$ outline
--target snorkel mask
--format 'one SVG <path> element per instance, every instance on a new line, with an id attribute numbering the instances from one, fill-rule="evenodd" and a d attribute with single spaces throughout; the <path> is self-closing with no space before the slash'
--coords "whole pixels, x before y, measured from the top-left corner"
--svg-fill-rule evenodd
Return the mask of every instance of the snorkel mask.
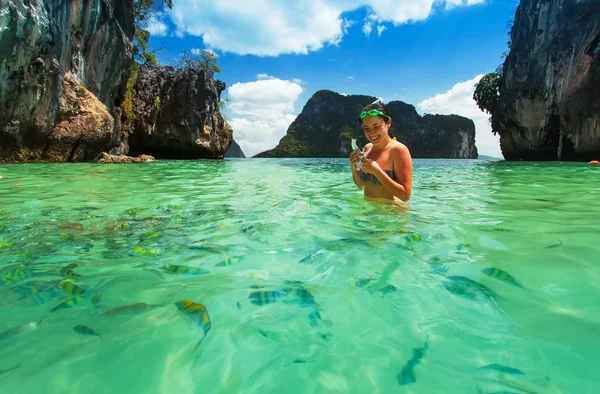
<path id="1" fill-rule="evenodd" d="M 372 109 L 368 111 L 363 110 L 360 115 L 361 122 L 367 115 L 372 116 L 376 116 L 380 115 L 390 119 L 392 118 L 381 111 L 376 109 Z M 357 144 L 357 140 L 360 134 L 361 128 L 357 127 L 354 132 L 351 142 L 352 149 L 362 154 L 364 153 L 358 148 Z M 364 108 L 370 107 L 369 106 L 374 104 L 379 103 L 383 104 L 379 98 Z M 360 161 L 364 160 L 363 159 L 362 156 Z M 360 164 L 360 162 L 357 165 L 357 168 Z"/>

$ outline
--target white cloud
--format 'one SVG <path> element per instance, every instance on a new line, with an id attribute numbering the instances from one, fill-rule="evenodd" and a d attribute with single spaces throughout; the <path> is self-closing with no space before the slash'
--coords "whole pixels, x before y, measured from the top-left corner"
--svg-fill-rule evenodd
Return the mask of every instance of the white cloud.
<path id="1" fill-rule="evenodd" d="M 154 16 L 151 19 L 147 20 L 147 25 L 146 29 L 150 32 L 151 36 L 164 36 L 168 35 L 169 29 L 168 25 L 164 21 L 165 17 L 166 17 L 165 13 L 159 13 Z"/>
<path id="2" fill-rule="evenodd" d="M 200 55 L 202 52 L 202 50 L 207 51 L 205 52 L 211 53 L 216 56 L 218 56 L 216 52 L 210 49 L 205 49 L 207 48 L 202 49 L 198 48 L 192 48 L 191 51 L 192 54 L 196 55 Z"/>
<path id="3" fill-rule="evenodd" d="M 354 76 L 348 76 L 347 79 L 352 80 L 356 79 L 355 78 Z"/>
<path id="4" fill-rule="evenodd" d="M 337 45 L 355 22 L 342 17 L 343 13 L 367 6 L 369 12 L 362 29 L 368 36 L 375 27 L 380 35 L 386 28 L 383 23 L 399 24 L 426 19 L 432 12 L 434 2 L 449 8 L 480 3 L 485 0 L 315 0 L 293 1 L 267 0 L 252 2 L 229 0 L 216 1 L 210 0 L 178 0 L 169 14 L 176 27 L 175 33 L 180 37 L 186 35 L 201 36 L 205 45 L 226 52 L 231 52 L 243 55 L 275 56 L 286 53 L 306 54 L 311 51 L 316 51 L 327 45 Z"/>
<path id="5" fill-rule="evenodd" d="M 363 26 L 362 30 L 363 32 L 366 36 L 370 36 L 370 35 L 372 31 L 372 23 L 369 21 L 367 21 Z"/>
<path id="6" fill-rule="evenodd" d="M 440 114 L 457 114 L 472 119 L 475 124 L 476 130 L 476 144 L 479 154 L 488 155 L 501 158 L 502 156 L 499 144 L 499 136 L 493 135 L 489 121 L 489 115 L 479 109 L 473 98 L 474 86 L 483 76 L 483 73 L 468 81 L 455 84 L 450 90 L 446 92 L 427 99 L 417 104 L 417 108 L 421 114 L 425 113 Z"/>
<path id="7" fill-rule="evenodd" d="M 448 10 L 459 6 L 468 6 L 472 5 L 485 3 L 486 0 L 446 0 L 445 4 L 445 8 Z"/>
<path id="8" fill-rule="evenodd" d="M 271 78 L 268 74 L 264 73 L 260 73 L 256 75 L 256 78 L 259 79 L 267 79 Z"/>
<path id="9" fill-rule="evenodd" d="M 295 120 L 294 103 L 303 90 L 299 83 L 267 76 L 267 79 L 260 79 L 254 82 L 242 83 L 236 83 L 228 88 L 228 96 L 231 100 L 229 108 L 234 115 L 229 122 L 233 129 L 234 138 L 242 149 L 246 156 L 252 156 L 258 153 L 274 148 L 285 134 L 290 124 Z M 267 74 L 258 74 L 262 76 Z"/>

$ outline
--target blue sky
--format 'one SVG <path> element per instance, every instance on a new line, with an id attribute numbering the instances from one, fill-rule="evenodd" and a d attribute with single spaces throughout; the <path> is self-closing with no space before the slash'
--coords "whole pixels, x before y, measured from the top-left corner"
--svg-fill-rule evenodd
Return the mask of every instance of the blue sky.
<path id="1" fill-rule="evenodd" d="M 173 0 L 173 9 L 160 15 L 151 25 L 151 46 L 163 48 L 158 54 L 160 63 L 169 64 L 185 50 L 210 49 L 216 53 L 221 71 L 215 76 L 228 85 L 222 96 L 232 99 L 225 113 L 234 131 L 234 137 L 248 157 L 274 147 L 311 96 L 318 90 L 327 89 L 343 94 L 362 94 L 380 97 L 385 101 L 401 100 L 414 105 L 419 113 L 456 113 L 473 119 L 476 125 L 476 144 L 480 154 L 501 157 L 498 138 L 492 135 L 487 115 L 479 111 L 472 99 L 473 86 L 482 75 L 492 71 L 502 63 L 502 54 L 507 50 L 508 32 L 518 1 L 508 0 L 253 0 Z"/>

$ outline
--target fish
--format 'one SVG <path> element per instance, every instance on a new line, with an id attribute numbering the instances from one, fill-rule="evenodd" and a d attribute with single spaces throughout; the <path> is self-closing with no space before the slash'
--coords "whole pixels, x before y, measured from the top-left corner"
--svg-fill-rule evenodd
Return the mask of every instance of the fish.
<path id="1" fill-rule="evenodd" d="M 0 340 L 4 340 L 20 334 L 33 331 L 37 329 L 41 323 L 41 320 L 36 321 L 25 324 L 19 326 L 0 333 Z"/>
<path id="2" fill-rule="evenodd" d="M 204 334 L 196 344 L 192 352 L 195 353 L 198 348 L 206 337 L 212 326 L 212 323 L 207 310 L 204 305 L 195 303 L 189 299 L 185 299 L 181 301 L 175 302 L 175 304 L 180 311 L 192 317 L 195 321 L 202 329 Z M 194 366 L 198 360 L 200 356 L 197 355 L 194 362 Z"/>
<path id="3" fill-rule="evenodd" d="M 475 372 L 482 370 L 493 370 L 504 373 L 515 375 L 526 375 L 524 372 L 518 369 L 494 363 L 495 364 L 491 364 L 478 368 Z"/>
<path id="4" fill-rule="evenodd" d="M 144 312 L 150 309 L 161 306 L 159 305 L 149 304 L 141 302 L 110 309 L 100 314 L 105 315 L 115 315 L 131 313 L 137 313 Z"/>
<path id="5" fill-rule="evenodd" d="M 212 324 L 207 310 L 204 305 L 195 303 L 189 299 L 185 299 L 177 302 L 175 304 L 179 310 L 191 316 L 198 324 L 203 330 L 205 335 L 207 335 L 211 328 Z"/>
<path id="6" fill-rule="evenodd" d="M 161 254 L 161 249 L 157 248 L 158 249 L 146 249 L 138 245 L 133 248 L 133 253 L 144 256 L 152 256 Z"/>
<path id="7" fill-rule="evenodd" d="M 414 368 L 418 365 L 425 354 L 428 347 L 429 340 L 426 341 L 423 347 L 413 349 L 413 355 L 411 359 L 406 363 L 397 377 L 398 385 L 409 385 L 416 382 L 416 377 L 414 372 Z"/>
<path id="8" fill-rule="evenodd" d="M 83 297 L 77 296 L 76 296 L 58 305 L 51 310 L 51 312 L 53 312 L 64 309 L 68 309 L 80 304 L 83 300 Z"/>
<path id="9" fill-rule="evenodd" d="M 61 268 L 59 272 L 60 274 L 61 275 L 67 278 L 77 278 L 82 276 L 78 274 L 72 270 L 80 265 L 76 263 L 72 263 L 62 268 Z"/>
<path id="10" fill-rule="evenodd" d="M 357 287 L 361 288 L 370 283 L 374 278 L 370 277 L 371 278 L 364 278 L 356 279 L 355 284 Z"/>
<path id="11" fill-rule="evenodd" d="M 201 268 L 177 265 L 171 265 L 166 268 L 168 272 L 179 275 L 191 275 L 189 276 L 201 275 L 209 273 L 209 271 Z"/>
<path id="12" fill-rule="evenodd" d="M 410 242 L 415 241 L 424 241 L 425 239 L 423 236 L 415 232 L 406 232 L 406 234 L 404 237 L 405 240 Z"/>
<path id="13" fill-rule="evenodd" d="M 215 266 L 221 266 L 219 267 L 225 266 L 229 266 L 233 263 L 236 263 L 242 260 L 245 256 L 240 255 L 238 256 L 233 256 L 226 259 L 216 264 Z"/>
<path id="14" fill-rule="evenodd" d="M 20 264 L 18 267 L 9 271 L 4 274 L 2 279 L 6 285 L 11 285 L 30 276 L 27 269 L 24 264 Z"/>
<path id="15" fill-rule="evenodd" d="M 19 366 L 20 368 L 20 364 L 17 365 L 11 368 L 5 369 L 0 369 L 0 375 L 2 375 L 12 371 L 18 368 Z"/>
<path id="16" fill-rule="evenodd" d="M 554 244 L 544 247 L 547 249 L 558 247 L 562 245 L 563 244 L 561 240 L 560 239 L 558 244 Z"/>
<path id="17" fill-rule="evenodd" d="M 310 254 L 303 258 L 298 262 L 301 264 L 311 264 L 317 261 L 324 256 L 324 255 L 326 251 L 325 249 L 321 249 L 311 254 Z"/>
<path id="18" fill-rule="evenodd" d="M 394 285 L 388 284 L 384 286 L 385 287 L 374 289 L 369 289 L 368 292 L 372 294 L 375 293 L 379 293 L 383 295 L 393 293 L 397 291 L 397 289 Z"/>
<path id="19" fill-rule="evenodd" d="M 84 289 L 83 289 L 79 287 L 69 279 L 65 279 L 58 282 L 58 287 L 64 291 L 68 294 L 78 296 L 84 293 Z"/>
<path id="20" fill-rule="evenodd" d="M 248 298 L 252 304 L 257 305 L 265 305 L 274 303 L 278 301 L 282 297 L 287 295 L 287 293 L 280 291 L 255 291 L 250 294 Z"/>
<path id="21" fill-rule="evenodd" d="M 301 282 L 293 281 L 288 281 L 286 285 L 294 287 L 286 287 L 280 290 L 258 291 L 254 291 L 249 295 L 249 299 L 252 304 L 261 306 L 271 304 L 277 302 L 285 297 L 284 303 L 291 303 L 298 304 L 305 307 L 309 307 L 310 311 L 308 315 L 310 325 L 313 327 L 317 326 L 319 321 L 323 321 L 319 309 L 318 305 L 315 300 L 313 295 L 307 290 L 301 286 Z"/>
<path id="22" fill-rule="evenodd" d="M 102 295 L 101 294 L 97 294 L 91 298 L 91 303 L 96 307 L 98 307 L 101 301 L 102 297 Z"/>
<path id="23" fill-rule="evenodd" d="M 444 287 L 453 294 L 472 300 L 477 298 L 482 295 L 489 299 L 493 300 L 499 296 L 491 289 L 484 285 L 463 276 L 449 276 L 450 281 L 443 282 Z"/>
<path id="24" fill-rule="evenodd" d="M 98 333 L 92 329 L 84 325 L 78 324 L 73 327 L 73 330 L 77 333 L 82 334 L 80 335 L 97 336 L 101 338 L 102 338 L 101 334 Z"/>
<path id="25" fill-rule="evenodd" d="M 487 268 L 480 271 L 489 276 L 497 279 L 506 283 L 513 285 L 522 289 L 524 288 L 512 275 L 505 271 L 501 269 L 495 268 Z"/>

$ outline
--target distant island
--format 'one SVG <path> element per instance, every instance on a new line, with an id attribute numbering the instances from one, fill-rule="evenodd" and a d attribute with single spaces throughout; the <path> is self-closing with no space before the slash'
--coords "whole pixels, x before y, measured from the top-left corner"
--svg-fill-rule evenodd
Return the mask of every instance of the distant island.
<path id="1" fill-rule="evenodd" d="M 361 109 L 377 98 L 363 95 L 343 95 L 327 90 L 322 90 L 315 93 L 308 101 L 299 115 L 289 127 L 286 134 L 274 149 L 257 154 L 253 157 L 348 157 L 351 151 L 351 138 L 360 126 L 358 115 Z M 473 159 L 477 158 L 477 149 L 475 145 L 475 126 L 472 120 L 458 115 L 430 115 L 420 116 L 412 105 L 399 101 L 392 101 L 386 104 L 393 119 L 390 135 L 408 146 L 414 158 L 462 158 Z M 367 141 L 360 129 L 358 142 L 362 147 Z"/>

